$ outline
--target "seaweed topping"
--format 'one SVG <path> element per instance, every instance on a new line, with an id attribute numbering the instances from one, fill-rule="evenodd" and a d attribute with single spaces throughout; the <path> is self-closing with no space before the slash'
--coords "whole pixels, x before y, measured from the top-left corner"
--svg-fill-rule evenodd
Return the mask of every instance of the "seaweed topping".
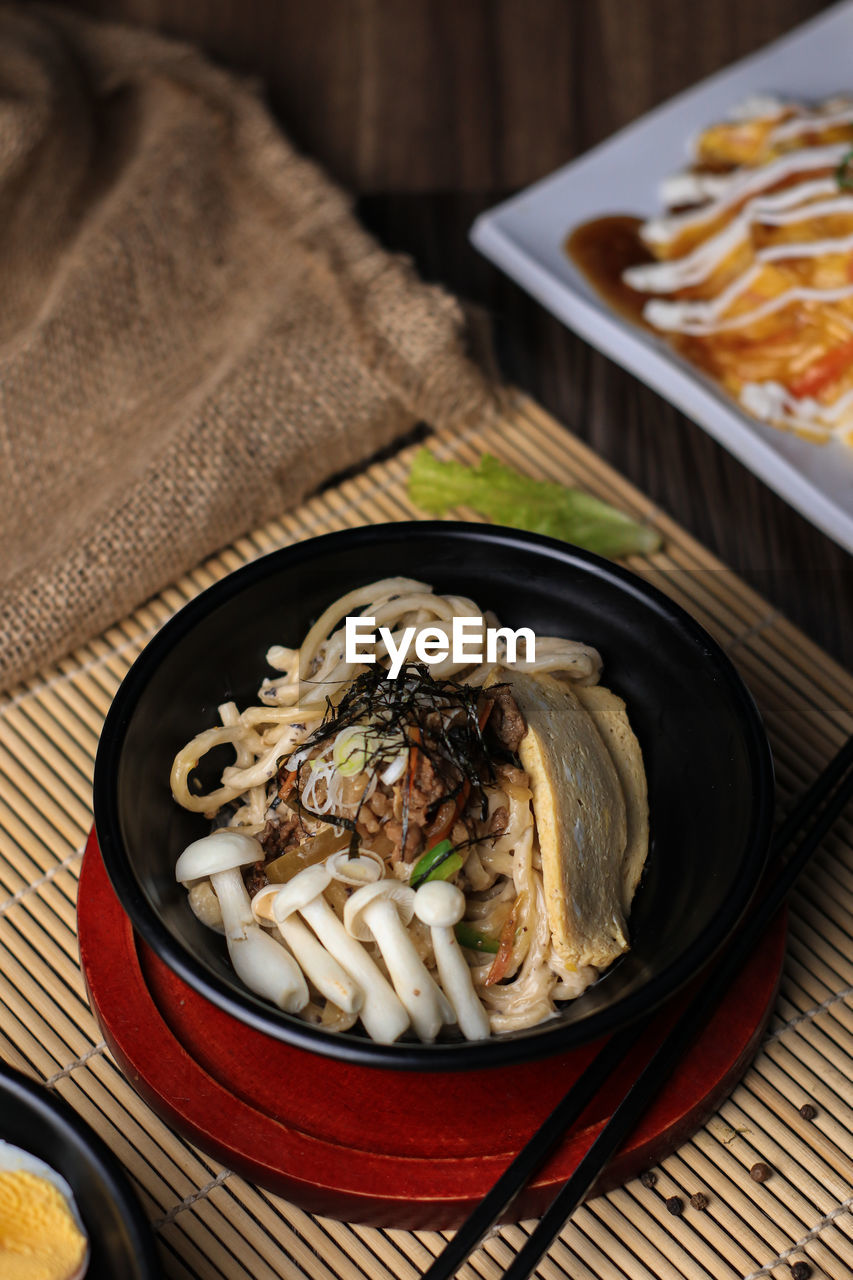
<path id="1" fill-rule="evenodd" d="M 295 808 L 306 815 L 349 831 L 351 856 L 356 856 L 362 836 L 357 823 L 372 780 L 401 789 L 400 847 L 404 857 L 411 826 L 416 825 L 433 843 L 447 835 L 464 810 L 478 808 L 483 819 L 489 807 L 484 787 L 495 780 L 495 763 L 516 758 L 494 735 L 484 736 L 484 728 L 495 703 L 496 685 L 487 691 L 455 681 L 435 679 L 424 664 L 406 663 L 395 680 L 388 679 L 386 669 L 377 663 L 357 676 L 337 701 L 327 698 L 323 721 L 279 769 L 279 790 Z M 318 756 L 330 756 L 342 776 L 364 775 L 368 778 L 352 819 L 335 812 L 317 812 L 302 801 L 306 772 Z"/>

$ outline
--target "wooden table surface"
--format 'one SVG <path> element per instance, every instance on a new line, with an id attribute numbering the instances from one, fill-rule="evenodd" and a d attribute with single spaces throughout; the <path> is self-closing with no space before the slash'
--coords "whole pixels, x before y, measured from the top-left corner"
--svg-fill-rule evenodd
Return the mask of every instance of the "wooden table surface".
<path id="1" fill-rule="evenodd" d="M 425 278 L 442 282 L 492 320 L 503 376 L 530 392 L 848 667 L 853 667 L 853 559 L 793 511 L 691 421 L 566 329 L 475 252 L 466 237 L 476 214 L 570 159 L 698 79 L 761 46 L 828 6 L 820 0 L 308 0 L 74 0 L 76 7 L 107 17 L 149 26 L 192 40 L 225 65 L 252 72 L 265 82 L 273 108 L 289 136 L 356 194 L 362 219 L 388 247 L 412 254 Z"/>

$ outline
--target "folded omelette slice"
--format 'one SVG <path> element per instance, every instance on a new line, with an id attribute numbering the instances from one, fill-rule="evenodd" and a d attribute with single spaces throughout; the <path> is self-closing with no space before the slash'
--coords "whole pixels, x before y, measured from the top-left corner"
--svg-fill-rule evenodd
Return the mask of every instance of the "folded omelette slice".
<path id="1" fill-rule="evenodd" d="M 640 745 L 630 725 L 624 701 L 604 686 L 575 686 L 573 691 L 593 721 L 612 759 L 618 775 L 626 807 L 627 837 L 622 869 L 622 906 L 627 919 L 635 892 L 641 879 L 649 848 L 649 815 L 647 781 Z"/>
<path id="2" fill-rule="evenodd" d="M 648 852 L 648 814 L 645 775 L 639 746 L 627 720 L 624 703 L 608 690 L 598 687 L 572 687 L 551 674 L 531 674 L 505 669 L 492 678 L 508 684 L 528 727 L 519 749 L 520 759 L 530 778 L 542 864 L 543 882 L 553 949 L 570 969 L 590 965 L 603 969 L 628 948 L 627 914 Z"/>

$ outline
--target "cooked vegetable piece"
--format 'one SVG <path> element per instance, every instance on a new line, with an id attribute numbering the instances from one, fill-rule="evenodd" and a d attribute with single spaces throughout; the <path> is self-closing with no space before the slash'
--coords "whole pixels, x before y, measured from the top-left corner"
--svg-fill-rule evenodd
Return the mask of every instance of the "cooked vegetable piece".
<path id="1" fill-rule="evenodd" d="M 456 1022 L 455 1011 L 423 963 L 406 927 L 412 918 L 415 894 L 411 888 L 390 878 L 360 887 L 347 901 L 344 911 L 344 924 L 350 934 L 361 941 L 374 941 L 379 948 L 396 993 L 408 1012 L 418 1037 L 426 1042 L 432 1042 L 444 1022 Z"/>
<path id="2" fill-rule="evenodd" d="M 840 190 L 847 190 L 853 188 L 853 167 L 850 166 L 853 162 L 853 150 L 849 150 L 842 158 L 835 171 L 835 179 Z"/>
<path id="3" fill-rule="evenodd" d="M 516 898 L 502 929 L 495 959 L 485 979 L 485 985 L 489 986 L 501 981 L 507 976 L 512 960 L 516 936 L 519 912 L 520 898 Z"/>
<path id="4" fill-rule="evenodd" d="M 258 926 L 254 918 L 249 897 L 242 878 L 242 868 L 260 860 L 263 853 L 261 846 L 254 838 L 233 829 L 223 829 L 190 843 L 176 862 L 175 875 L 179 883 L 187 883 L 208 875 L 219 902 L 228 952 L 235 971 L 249 989 L 272 1001 L 288 1012 L 299 1012 L 309 1001 L 309 991 L 302 973 L 293 957 Z"/>
<path id="5" fill-rule="evenodd" d="M 331 872 L 327 866 L 318 864 L 305 869 L 285 885 L 273 899 L 273 916 L 279 925 L 298 911 L 326 950 L 355 982 L 364 994 L 359 1016 L 370 1038 L 383 1043 L 393 1043 L 409 1026 L 409 1016 L 390 984 L 366 950 L 348 931 L 324 896 L 324 891 L 331 886 Z"/>
<path id="6" fill-rule="evenodd" d="M 360 987 L 293 912 L 277 921 L 274 907 L 275 899 L 283 890 L 279 884 L 269 884 L 253 897 L 251 905 L 253 916 L 259 925 L 276 927 L 304 973 L 324 997 L 338 1008 L 348 1013 L 357 1013 L 363 1005 L 364 995 Z"/>
<path id="7" fill-rule="evenodd" d="M 445 882 L 435 881 L 419 889 L 415 896 L 414 909 L 418 919 L 429 927 L 436 962 L 442 987 L 454 1010 L 460 1031 L 468 1039 L 481 1039 L 490 1035 L 490 1020 L 475 991 L 470 969 L 460 951 L 452 928 L 461 921 L 466 905 L 464 894 L 459 888 Z"/>
<path id="8" fill-rule="evenodd" d="M 454 800 L 449 800 L 442 805 L 434 821 L 425 828 L 425 834 L 428 839 L 443 841 L 445 836 L 452 830 L 453 826 L 464 810 L 470 794 L 471 787 L 469 781 L 465 778 L 458 793 Z"/>
<path id="9" fill-rule="evenodd" d="M 453 845 L 449 839 L 445 839 L 423 854 L 415 865 L 409 882 L 412 889 L 417 889 L 420 885 L 432 880 L 447 880 L 462 868 L 463 862 L 461 854 L 454 852 Z"/>
<path id="10" fill-rule="evenodd" d="M 456 461 L 440 461 L 425 447 L 414 456 L 408 480 L 409 497 L 415 505 L 437 515 L 443 515 L 452 507 L 465 504 L 495 522 L 561 539 L 602 555 L 614 557 L 652 552 L 661 546 L 661 537 L 656 531 L 635 521 L 610 505 L 582 491 L 523 475 L 488 454 L 484 454 L 474 469 Z"/>
<path id="11" fill-rule="evenodd" d="M 270 883 L 286 883 L 306 867 L 322 862 L 331 854 L 347 846 L 349 842 L 349 834 L 336 835 L 333 828 L 329 827 L 319 832 L 316 836 L 298 845 L 266 864 L 264 870 Z"/>
<path id="12" fill-rule="evenodd" d="M 455 934 L 460 946 L 476 951 L 496 954 L 499 948 L 499 940 L 483 933 L 474 928 L 471 924 L 463 921 L 455 926 Z"/>

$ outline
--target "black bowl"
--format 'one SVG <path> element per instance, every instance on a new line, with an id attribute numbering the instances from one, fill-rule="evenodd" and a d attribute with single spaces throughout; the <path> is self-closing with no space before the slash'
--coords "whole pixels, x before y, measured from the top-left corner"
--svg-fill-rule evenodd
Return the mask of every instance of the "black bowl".
<path id="1" fill-rule="evenodd" d="M 323 536 L 274 553 L 241 568 L 191 602 L 153 639 L 126 677 L 107 717 L 96 761 L 94 793 L 97 836 L 111 881 L 140 936 L 191 986 L 242 1021 L 293 1045 L 363 1064 L 421 1069 L 453 1069 L 501 1065 L 565 1050 L 608 1033 L 652 1010 L 697 974 L 732 931 L 758 883 L 766 860 L 773 795 L 772 762 L 765 734 L 751 696 L 721 649 L 690 616 L 637 576 L 591 554 L 549 539 L 491 526 L 426 521 L 372 526 Z M 173 754 L 199 729 L 217 723 L 216 705 L 232 698 L 241 706 L 256 702 L 270 644 L 296 646 L 325 605 L 355 586 L 398 573 L 426 581 L 438 591 L 467 595 L 510 625 L 583 640 L 599 649 L 604 660 L 603 682 L 624 698 L 644 755 L 649 787 L 652 839 L 646 871 L 630 917 L 631 950 L 580 998 L 563 1006 L 558 1016 L 536 1027 L 479 1042 L 377 1045 L 359 1033 L 329 1033 L 278 1010 L 244 989 L 232 972 L 223 940 L 197 923 L 173 874 L 182 847 L 208 830 L 206 821 L 179 808 L 170 795 L 169 774 Z"/>
<path id="2" fill-rule="evenodd" d="M 90 1259 L 86 1280 L 159 1280 L 162 1273 L 150 1227 L 116 1157 L 74 1112 L 42 1086 L 6 1065 L 0 1065 L 0 1137 L 45 1161 L 69 1183 L 90 1242 Z"/>

